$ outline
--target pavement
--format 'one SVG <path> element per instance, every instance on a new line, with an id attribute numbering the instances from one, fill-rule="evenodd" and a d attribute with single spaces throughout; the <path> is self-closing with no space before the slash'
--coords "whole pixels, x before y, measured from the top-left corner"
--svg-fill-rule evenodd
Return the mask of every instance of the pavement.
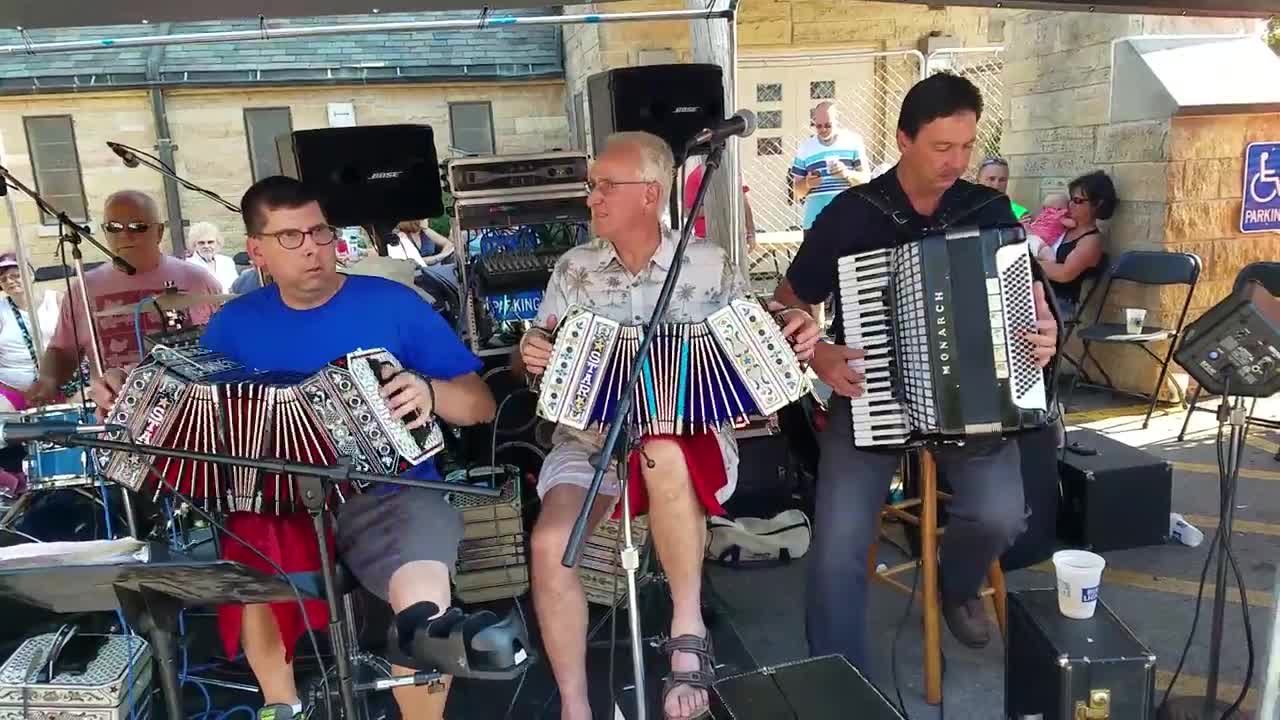
<path id="1" fill-rule="evenodd" d="M 1212 413 L 1196 412 L 1184 442 L 1175 440 L 1185 416 L 1181 406 L 1158 407 L 1147 428 L 1141 428 L 1146 405 L 1079 390 L 1068 418 L 1068 429 L 1088 428 L 1173 462 L 1172 508 L 1206 533 L 1206 541 L 1196 548 L 1173 543 L 1101 553 L 1107 561 L 1100 597 L 1157 657 L 1157 702 L 1168 687 L 1191 626 L 1201 571 L 1218 518 L 1218 478 L 1215 442 L 1217 424 Z M 1241 459 L 1232 543 L 1247 593 L 1257 666 L 1243 708 L 1255 712 L 1261 697 L 1261 681 L 1271 630 L 1280 546 L 1280 462 L 1273 459 L 1280 446 L 1280 433 L 1253 428 Z M 752 659 L 763 667 L 806 657 L 801 589 L 806 581 L 803 558 L 787 567 L 753 570 L 710 569 L 710 581 Z M 868 676 L 892 699 L 899 690 L 910 718 L 941 717 L 940 709 L 924 703 L 919 602 L 901 624 L 906 597 L 880 583 L 873 583 L 869 610 L 871 661 Z M 1004 648 L 997 640 L 981 651 L 962 647 L 949 634 L 943 625 L 943 646 L 945 658 L 944 706 L 957 717 L 984 720 L 1004 719 Z M 1242 608 L 1233 581 L 1225 619 L 1219 698 L 1233 702 L 1244 682 L 1247 659 Z M 1212 567 L 1204 591 L 1204 607 L 1183 670 L 1172 687 L 1172 695 L 1204 695 L 1209 660 L 1209 614 L 1215 573 Z M 1054 587 L 1051 565 L 1044 564 L 1007 574 L 1009 590 Z M 1258 404 L 1255 415 L 1280 420 L 1280 397 Z M 903 559 L 891 545 L 881 542 L 880 558 L 891 565 Z M 898 626 L 896 683 L 890 661 Z M 911 583 L 910 572 L 900 577 Z"/>

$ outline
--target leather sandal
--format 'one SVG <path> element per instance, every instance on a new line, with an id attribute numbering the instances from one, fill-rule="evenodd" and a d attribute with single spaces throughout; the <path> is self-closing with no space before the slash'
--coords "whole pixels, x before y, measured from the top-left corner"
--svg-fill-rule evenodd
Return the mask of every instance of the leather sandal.
<path id="1" fill-rule="evenodd" d="M 665 712 L 665 704 L 672 690 L 681 685 L 694 689 L 701 689 L 707 691 L 707 705 L 699 712 L 691 716 L 689 720 L 711 717 L 710 700 L 711 689 L 715 681 L 715 668 L 710 637 L 705 638 L 689 634 L 669 638 L 661 647 L 661 652 L 669 657 L 675 652 L 684 652 L 697 656 L 699 663 L 699 669 L 694 671 L 670 671 L 664 678 L 661 696 L 664 707 L 664 718 L 670 718 Z"/>

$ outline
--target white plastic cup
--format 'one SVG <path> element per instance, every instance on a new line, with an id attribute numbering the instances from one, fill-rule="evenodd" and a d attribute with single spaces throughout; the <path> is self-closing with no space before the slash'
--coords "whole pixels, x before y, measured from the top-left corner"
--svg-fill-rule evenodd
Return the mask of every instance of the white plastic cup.
<path id="1" fill-rule="evenodd" d="M 1087 619 L 1092 617 L 1095 612 L 1101 578 L 1105 565 L 1105 559 L 1095 553 L 1079 550 L 1063 550 L 1055 553 L 1053 559 L 1058 590 L 1058 603 L 1060 611 L 1065 617 L 1076 619 Z"/>
<path id="2" fill-rule="evenodd" d="M 1126 327 L 1128 334 L 1140 334 L 1144 326 L 1147 310 L 1143 308 L 1125 308 Z"/>

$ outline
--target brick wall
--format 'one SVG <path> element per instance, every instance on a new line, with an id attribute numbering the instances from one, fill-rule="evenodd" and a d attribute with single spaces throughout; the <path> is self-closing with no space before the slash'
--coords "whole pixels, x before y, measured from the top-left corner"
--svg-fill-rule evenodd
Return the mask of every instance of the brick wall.
<path id="1" fill-rule="evenodd" d="M 246 107 L 290 107 L 294 130 L 327 127 L 327 102 L 353 102 L 358 124 L 425 123 L 435 127 L 438 157 L 447 158 L 449 140 L 448 103 L 463 101 L 492 101 L 497 153 L 534 152 L 570 144 L 563 83 L 559 81 L 537 81 L 514 84 L 457 84 L 305 88 L 174 90 L 167 93 L 170 128 L 177 146 L 177 172 L 235 202 L 252 181 L 243 114 Z M 28 184 L 32 176 L 22 118 L 33 115 L 72 114 L 90 215 L 98 223 L 103 200 L 116 189 L 135 188 L 163 197 L 161 176 L 147 169 L 126 169 L 104 143 L 109 139 L 150 151 L 155 143 L 149 99 L 142 91 L 0 98 L 0 140 L 5 151 L 4 164 Z M 243 249 L 242 227 L 237 216 L 196 194 L 182 190 L 183 215 L 188 222 L 213 221 L 222 228 L 229 253 Z M 42 226 L 33 203 L 16 197 L 23 237 L 37 267 L 56 263 L 55 229 Z M 0 249 L 13 246 L 7 217 L 0 225 Z M 85 248 L 86 259 L 100 259 L 98 252 Z"/>

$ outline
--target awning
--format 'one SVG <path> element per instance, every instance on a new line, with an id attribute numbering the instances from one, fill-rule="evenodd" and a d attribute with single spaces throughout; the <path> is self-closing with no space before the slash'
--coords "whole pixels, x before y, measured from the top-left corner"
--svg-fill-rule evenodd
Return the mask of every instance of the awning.
<path id="1" fill-rule="evenodd" d="M 368 13 L 372 11 L 389 12 L 414 12 L 473 9 L 479 14 L 481 8 L 487 6 L 492 14 L 510 9 L 547 7 L 546 1 L 532 0 L 364 0 L 358 3 L 347 0 L 220 0 L 216 2 L 176 2 L 172 0 L 3 0 L 0 4 L 0 27 L 44 28 L 142 23 L 185 22 L 264 16 L 274 18 Z M 1280 13 L 1280 3 L 1275 0 L 1105 0 L 1042 2 L 1014 0 L 966 0 L 952 3 L 928 3 L 1083 12 L 1141 13 L 1267 17 Z"/>

